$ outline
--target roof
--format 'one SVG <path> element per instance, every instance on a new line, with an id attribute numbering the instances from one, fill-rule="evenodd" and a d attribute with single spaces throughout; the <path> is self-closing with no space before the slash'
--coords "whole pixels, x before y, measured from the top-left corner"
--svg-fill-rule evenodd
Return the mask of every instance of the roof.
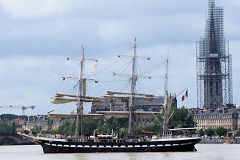
<path id="1" fill-rule="evenodd" d="M 228 110 L 223 112 L 224 111 L 221 112 L 220 110 L 216 110 L 212 112 L 210 110 L 206 110 L 201 112 L 197 114 L 193 114 L 196 115 L 209 115 L 224 114 L 232 114 L 236 113 L 240 114 L 240 110 L 236 109 L 232 110 Z"/>

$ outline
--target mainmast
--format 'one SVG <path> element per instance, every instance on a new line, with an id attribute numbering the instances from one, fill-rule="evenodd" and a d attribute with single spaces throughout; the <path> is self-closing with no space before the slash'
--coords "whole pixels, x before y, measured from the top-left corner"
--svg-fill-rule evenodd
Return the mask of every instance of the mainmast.
<path id="1" fill-rule="evenodd" d="M 111 97 L 120 98 L 117 96 L 112 96 L 115 94 L 125 95 L 129 95 L 129 97 L 120 97 L 123 98 L 129 98 L 129 117 L 128 132 L 129 136 L 131 134 L 132 122 L 132 116 L 135 105 L 135 100 L 136 98 L 141 99 L 151 99 L 155 96 L 151 95 L 135 93 L 135 90 L 137 78 L 141 77 L 142 78 L 152 78 L 148 76 L 137 76 L 136 73 L 136 59 L 139 58 L 150 60 L 150 58 L 148 57 L 143 57 L 137 56 L 136 48 L 136 39 L 135 37 L 134 46 L 134 54 L 133 56 L 125 55 L 118 55 L 118 58 L 123 57 L 130 57 L 132 60 L 132 71 L 131 75 L 127 74 L 121 74 L 113 73 L 113 75 L 118 75 L 129 76 L 130 78 L 131 84 L 130 93 L 120 92 L 113 92 L 109 91 L 107 97 Z M 145 97 L 138 97 L 140 96 L 147 96 Z"/>
<path id="2" fill-rule="evenodd" d="M 131 82 L 130 98 L 129 113 L 129 119 L 128 130 L 128 134 L 131 134 L 132 120 L 132 111 L 134 108 L 135 104 L 134 100 L 135 94 L 135 87 L 137 78 L 135 70 L 137 69 L 135 69 L 136 67 L 136 39 L 135 37 L 134 46 L 134 56 L 132 58 L 132 67 Z"/>
<path id="3" fill-rule="evenodd" d="M 78 139 L 79 137 L 79 117 L 80 115 L 81 131 L 80 129 L 81 137 L 82 140 L 83 136 L 83 102 L 81 100 L 83 89 L 83 77 L 84 63 L 85 57 L 84 52 L 84 48 L 82 45 L 82 58 L 80 64 L 80 78 L 78 82 L 78 87 L 79 85 L 78 92 L 78 96 L 79 98 L 77 100 L 77 111 L 76 126 L 75 135 Z"/>

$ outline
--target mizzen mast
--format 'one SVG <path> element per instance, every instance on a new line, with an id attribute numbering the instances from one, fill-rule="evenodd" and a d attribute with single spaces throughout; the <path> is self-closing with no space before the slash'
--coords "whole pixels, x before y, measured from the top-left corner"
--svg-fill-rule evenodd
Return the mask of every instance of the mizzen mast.
<path id="1" fill-rule="evenodd" d="M 164 90 L 164 113 L 163 128 L 163 132 L 166 132 L 168 130 L 169 114 L 169 108 L 170 110 L 169 102 L 171 103 L 171 101 L 169 101 L 168 95 L 168 58 L 167 56 L 166 63 L 166 68 L 165 75 Z"/>
<path id="2" fill-rule="evenodd" d="M 172 107 L 172 103 L 173 99 L 174 99 L 178 96 L 189 89 L 186 88 L 181 91 L 181 92 L 176 95 L 172 97 L 169 97 L 168 94 L 168 56 L 166 59 L 166 67 L 165 76 L 164 80 L 165 78 L 164 87 L 164 107 L 163 105 L 164 110 L 163 127 L 163 135 L 168 134 L 169 129 L 168 127 L 169 119 L 170 119 L 172 115 L 169 116 L 171 105 Z"/>
<path id="3" fill-rule="evenodd" d="M 77 138 L 78 140 L 79 136 L 79 114 L 80 112 L 81 123 L 80 121 L 81 125 L 81 140 L 83 137 L 83 127 L 82 129 L 83 125 L 82 126 L 83 122 L 83 102 L 81 100 L 82 95 L 83 91 L 83 76 L 84 64 L 85 56 L 84 52 L 84 48 L 82 45 L 82 58 L 80 64 L 80 78 L 78 82 L 78 96 L 79 98 L 77 100 L 77 111 L 76 126 L 75 135 Z"/>

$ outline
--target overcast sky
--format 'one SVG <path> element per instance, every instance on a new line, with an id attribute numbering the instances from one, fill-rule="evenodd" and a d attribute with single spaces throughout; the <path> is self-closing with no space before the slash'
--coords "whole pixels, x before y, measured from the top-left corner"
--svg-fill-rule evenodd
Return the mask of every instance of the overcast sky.
<path id="1" fill-rule="evenodd" d="M 62 76 L 78 74 L 78 61 L 67 62 L 65 57 L 80 57 L 82 44 L 86 49 L 86 56 L 100 60 L 96 68 L 92 62 L 86 63 L 86 76 L 100 80 L 98 85 L 88 81 L 88 94 L 95 96 L 104 95 L 106 90 L 127 91 L 129 86 L 127 77 L 112 77 L 112 72 L 130 73 L 129 59 L 125 58 L 117 59 L 116 54 L 132 54 L 133 39 L 137 36 L 137 55 L 152 57 L 151 61 L 138 60 L 138 74 L 153 76 L 152 80 L 140 78 L 137 91 L 152 94 L 163 95 L 163 81 L 162 77 L 164 73 L 165 59 L 168 53 L 169 61 L 169 91 L 175 94 L 185 88 L 189 88 L 189 98 L 182 103 L 179 96 L 179 106 L 196 107 L 196 48 L 195 44 L 204 33 L 205 21 L 205 14 L 207 7 L 207 0 L 125 0 L 117 1 L 105 0 L 0 0 L 0 92 L 0 105 L 35 105 L 37 109 L 25 111 L 29 114 L 45 114 L 52 109 L 57 113 L 68 113 L 75 108 L 74 104 L 66 105 L 51 105 L 51 101 L 56 92 L 76 93 L 75 82 L 60 81 Z M 233 86 L 234 104 L 240 105 L 238 94 L 240 90 L 238 83 L 240 79 L 240 67 L 239 63 L 240 57 L 240 19 L 239 15 L 240 5 L 240 0 L 216 0 L 216 5 L 224 7 L 225 17 L 225 38 L 230 41 L 230 52 L 233 56 Z M 1 109 L 0 114 L 9 113 L 21 114 L 21 109 Z"/>

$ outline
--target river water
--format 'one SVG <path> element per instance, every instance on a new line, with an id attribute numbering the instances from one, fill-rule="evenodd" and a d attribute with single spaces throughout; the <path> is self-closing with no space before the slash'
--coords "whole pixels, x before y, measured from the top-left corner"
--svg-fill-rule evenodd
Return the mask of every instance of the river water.
<path id="1" fill-rule="evenodd" d="M 29 145 L 23 146 L 25 145 L 13 146 L 0 146 L 0 160 L 240 160 L 240 156 L 239 154 L 240 148 L 240 144 L 197 144 L 196 147 L 198 151 L 196 152 L 178 152 L 174 153 L 170 152 L 164 153 L 88 153 L 66 154 L 44 154 L 40 145 Z"/>

